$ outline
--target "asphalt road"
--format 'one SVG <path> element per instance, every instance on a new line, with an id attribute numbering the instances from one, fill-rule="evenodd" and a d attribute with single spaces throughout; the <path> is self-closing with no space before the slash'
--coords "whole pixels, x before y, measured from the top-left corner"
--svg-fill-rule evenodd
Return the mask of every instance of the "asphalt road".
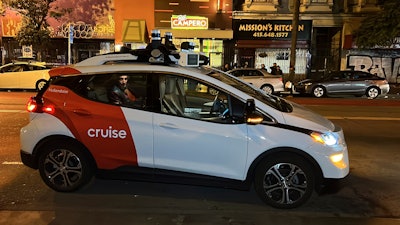
<path id="1" fill-rule="evenodd" d="M 143 225 L 158 224 L 190 225 L 197 224 L 227 224 L 231 225 L 270 224 L 276 225 L 291 224 L 295 225 L 366 224 L 370 225 L 391 224 L 400 224 L 400 200 L 398 188 L 400 181 L 399 147 L 400 143 L 400 100 L 396 98 L 378 99 L 352 98 L 337 98 L 319 99 L 294 97 L 290 99 L 316 111 L 343 127 L 350 154 L 351 173 L 343 182 L 340 189 L 333 188 L 318 196 L 316 194 L 305 206 L 291 210 L 279 210 L 264 205 L 252 190 L 248 192 L 228 189 L 183 185 L 95 179 L 89 187 L 74 193 L 56 193 L 45 186 L 41 180 L 38 172 L 25 167 L 19 163 L 19 129 L 28 122 L 28 116 L 24 109 L 24 105 L 31 93 L 20 92 L 10 93 L 0 92 L 0 224 L 39 224 L 63 225 L 76 224 L 139 224 Z"/>

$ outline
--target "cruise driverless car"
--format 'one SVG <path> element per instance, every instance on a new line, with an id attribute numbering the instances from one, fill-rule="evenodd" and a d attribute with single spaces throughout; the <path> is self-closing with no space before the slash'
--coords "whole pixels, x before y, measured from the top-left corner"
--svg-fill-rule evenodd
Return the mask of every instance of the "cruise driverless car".
<path id="1" fill-rule="evenodd" d="M 347 147 L 342 129 L 328 120 L 296 104 L 275 96 L 271 96 L 231 75 L 204 65 L 208 61 L 191 51 L 170 55 L 163 44 L 150 52 L 146 50 L 95 56 L 72 66 L 60 67 L 51 70 L 49 83 L 29 101 L 27 107 L 30 113 L 30 123 L 21 129 L 21 159 L 25 165 L 38 170 L 44 182 L 52 189 L 62 192 L 72 192 L 84 187 L 98 174 L 103 177 L 212 185 L 228 188 L 248 189 L 253 185 L 260 198 L 271 206 L 279 208 L 293 208 L 304 204 L 314 192 L 328 181 L 343 179 L 349 172 L 349 163 Z M 126 81 L 135 98 L 120 105 L 110 100 L 110 92 L 121 79 Z M 200 90 L 198 86 L 212 90 Z"/>
<path id="2" fill-rule="evenodd" d="M 369 98 L 375 98 L 381 95 L 385 95 L 389 92 L 390 88 L 388 81 L 385 79 L 369 73 L 361 71 L 347 70 L 341 71 L 334 71 L 319 79 L 314 80 L 308 79 L 301 81 L 295 85 L 295 90 L 300 93 L 306 94 L 310 94 L 313 96 L 318 98 L 326 96 L 335 95 L 353 95 L 361 97 L 365 95 Z"/>

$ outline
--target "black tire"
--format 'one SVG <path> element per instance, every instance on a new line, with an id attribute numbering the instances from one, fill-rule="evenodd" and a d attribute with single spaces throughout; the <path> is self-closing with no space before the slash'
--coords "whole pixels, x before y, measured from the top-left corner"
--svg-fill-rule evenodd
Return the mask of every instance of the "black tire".
<path id="1" fill-rule="evenodd" d="M 255 190 L 261 199 L 267 204 L 275 208 L 288 209 L 298 207 L 306 202 L 311 196 L 314 190 L 315 184 L 315 175 L 310 164 L 303 158 L 297 155 L 289 153 L 284 153 L 282 154 L 272 155 L 260 162 L 256 169 L 254 182 Z"/>
<path id="2" fill-rule="evenodd" d="M 380 95 L 380 89 L 377 87 L 369 87 L 366 91 L 366 96 L 369 98 L 375 99 L 376 98 Z"/>
<path id="3" fill-rule="evenodd" d="M 39 157 L 39 172 L 44 182 L 52 189 L 59 192 L 72 192 L 77 190 L 88 184 L 93 179 L 95 171 L 95 167 L 92 159 L 88 155 L 83 147 L 76 143 L 70 143 L 61 141 L 59 142 L 53 142 L 46 145 L 46 149 L 42 151 Z"/>
<path id="4" fill-rule="evenodd" d="M 315 97 L 319 98 L 327 96 L 326 95 L 326 89 L 322 86 L 317 86 L 312 89 L 312 93 L 311 94 Z"/>
<path id="5" fill-rule="evenodd" d="M 274 92 L 273 86 L 272 86 L 268 84 L 265 84 L 261 86 L 260 89 L 264 91 L 268 94 L 273 94 Z"/>
<path id="6" fill-rule="evenodd" d="M 38 79 L 40 80 L 36 81 L 35 87 L 36 91 L 40 91 L 45 85 L 47 82 L 47 80 L 45 79 Z"/>

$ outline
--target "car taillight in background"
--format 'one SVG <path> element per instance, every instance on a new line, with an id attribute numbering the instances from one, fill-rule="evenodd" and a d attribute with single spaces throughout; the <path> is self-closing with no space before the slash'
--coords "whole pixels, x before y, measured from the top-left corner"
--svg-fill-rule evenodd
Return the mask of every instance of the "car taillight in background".
<path id="1" fill-rule="evenodd" d="M 28 112 L 41 113 L 45 112 L 46 113 L 53 114 L 55 111 L 55 109 L 53 105 L 45 105 L 40 99 L 39 101 L 35 98 L 37 97 L 31 97 L 28 102 L 27 105 L 27 110 Z"/>

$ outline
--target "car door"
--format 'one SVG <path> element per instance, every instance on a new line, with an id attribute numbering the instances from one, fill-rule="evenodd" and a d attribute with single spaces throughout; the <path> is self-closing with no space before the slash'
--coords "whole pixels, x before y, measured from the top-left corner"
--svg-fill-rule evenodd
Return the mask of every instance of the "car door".
<path id="1" fill-rule="evenodd" d="M 20 76 L 21 72 L 18 72 L 23 70 L 22 65 L 17 64 L 13 65 L 11 64 L 3 67 L 0 74 L 0 88 L 19 88 L 20 80 Z"/>
<path id="2" fill-rule="evenodd" d="M 208 84 L 194 80 L 177 76 L 160 76 L 160 86 L 161 112 L 154 114 L 154 162 L 155 168 L 183 172 L 235 179 L 244 179 L 247 154 L 247 125 L 242 121 L 244 104 L 238 100 L 227 94 L 217 88 L 213 87 L 213 91 L 209 91 L 212 87 Z M 205 92 L 195 91 L 198 89 L 190 89 L 184 84 L 197 83 L 197 86 L 205 87 L 209 90 Z"/>
<path id="3" fill-rule="evenodd" d="M 350 76 L 347 72 L 343 71 L 333 73 L 330 77 L 330 80 L 326 83 L 327 91 L 330 94 L 344 94 L 351 91 L 351 85 Z"/>
<path id="4" fill-rule="evenodd" d="M 244 74 L 245 75 L 239 78 L 257 87 L 258 88 L 262 87 L 261 86 L 264 81 L 264 76 L 262 72 L 257 70 L 245 70 Z"/>
<path id="5" fill-rule="evenodd" d="M 350 79 L 351 81 L 351 85 L 352 89 L 351 93 L 361 95 L 365 94 L 366 90 L 368 87 L 368 81 L 367 81 L 372 75 L 373 74 L 369 74 L 359 71 L 354 71 Z"/>

